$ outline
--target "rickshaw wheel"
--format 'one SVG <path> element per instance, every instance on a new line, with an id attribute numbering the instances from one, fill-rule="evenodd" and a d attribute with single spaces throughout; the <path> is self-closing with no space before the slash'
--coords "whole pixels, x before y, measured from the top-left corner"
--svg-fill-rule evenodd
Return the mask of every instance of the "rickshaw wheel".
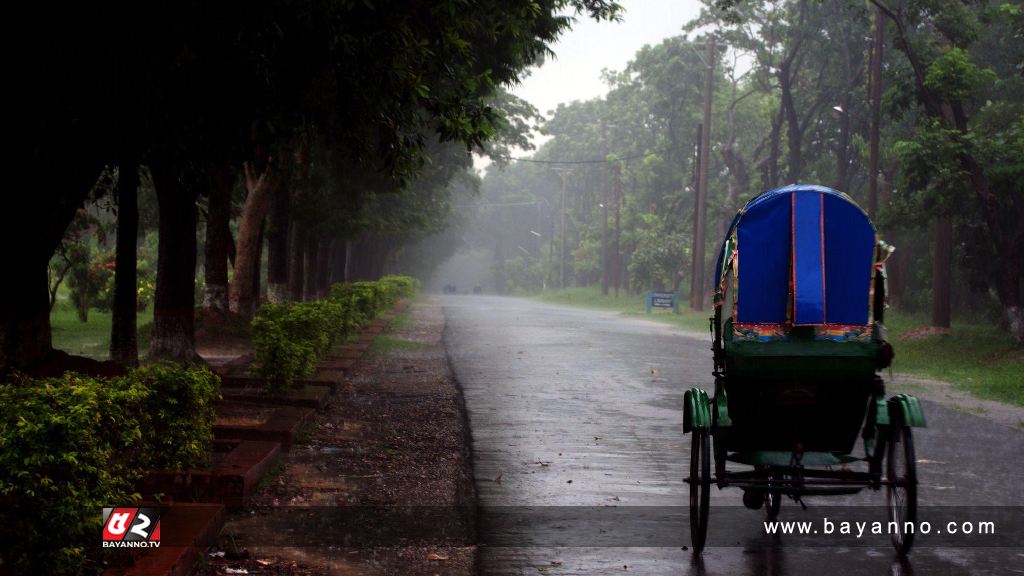
<path id="1" fill-rule="evenodd" d="M 892 426 L 887 445 L 887 499 L 889 514 L 889 522 L 896 522 L 896 529 L 890 536 L 898 554 L 906 555 L 912 547 L 915 531 L 905 532 L 906 522 L 916 529 L 917 517 L 917 485 L 915 451 L 910 427 L 901 424 Z"/>
<path id="2" fill-rule="evenodd" d="M 770 490 L 765 493 L 765 508 L 768 521 L 776 519 L 780 511 L 782 498 L 782 494 L 777 491 Z"/>
<path id="3" fill-rule="evenodd" d="M 690 491 L 690 518 L 691 542 L 694 552 L 698 554 L 703 550 L 706 541 L 710 491 L 710 449 L 709 434 L 707 430 L 696 429 L 692 431 L 691 448 L 690 475 L 689 487 Z"/>

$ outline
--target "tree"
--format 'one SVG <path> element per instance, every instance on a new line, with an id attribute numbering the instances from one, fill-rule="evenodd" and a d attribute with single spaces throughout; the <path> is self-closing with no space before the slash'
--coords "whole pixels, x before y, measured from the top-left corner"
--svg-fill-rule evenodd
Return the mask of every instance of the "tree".
<path id="1" fill-rule="evenodd" d="M 996 272 L 995 291 L 1003 310 L 1003 319 L 1015 340 L 1024 343 L 1024 310 L 1021 306 L 1022 273 L 1024 269 L 1024 201 L 1020 194 L 1021 163 L 1006 156 L 1020 150 L 1021 98 L 1008 91 L 1020 85 L 1019 73 L 1012 68 L 1013 62 L 1003 62 L 1004 70 L 984 69 L 973 62 L 969 48 L 979 44 L 984 48 L 979 32 L 983 23 L 990 27 L 1004 26 L 981 7 L 958 4 L 933 5 L 916 1 L 896 10 L 880 0 L 871 1 L 895 25 L 897 45 L 911 66 L 913 87 L 923 117 L 914 138 L 903 145 L 903 157 L 908 166 L 909 177 L 916 188 L 930 187 L 947 197 L 965 184 L 970 187 L 978 213 L 986 224 L 989 239 L 1002 261 Z M 983 105 L 985 94 L 1003 95 L 999 106 Z M 945 234 L 950 227 L 944 223 L 939 226 L 940 234 Z"/>
<path id="2" fill-rule="evenodd" d="M 111 359 L 123 365 L 134 366 L 138 364 L 138 352 L 136 323 L 138 306 L 137 269 L 137 250 L 139 217 L 138 212 L 139 163 L 130 155 L 126 155 L 119 165 L 117 188 L 117 223 L 115 285 L 112 309 L 112 320 L 110 353 Z"/>
<path id="3" fill-rule="evenodd" d="M 276 168 L 270 161 L 258 176 L 248 162 L 243 165 L 244 180 L 247 193 L 239 221 L 236 248 L 234 275 L 229 290 L 229 306 L 231 311 L 245 318 L 252 318 L 255 313 L 258 302 L 258 294 L 254 293 L 254 276 L 257 272 L 259 242 L 262 238 L 262 227 L 271 205 L 273 199 L 281 185 L 281 179 Z"/>
<path id="4" fill-rule="evenodd" d="M 114 87 L 104 75 L 93 73 L 112 59 L 117 37 L 108 14 L 89 6 L 56 6 L 42 2 L 17 6 L 5 15 L 3 27 L 5 41 L 4 62 L 8 86 L 3 116 L 6 161 L 18 168 L 4 171 L 3 186 L 9 201 L 0 217 L 0 245 L 8 247 L 5 280 L 0 288 L 0 376 L 12 365 L 26 366 L 43 360 L 52 348 L 47 280 L 47 265 L 75 214 L 103 169 L 105 158 L 112 158 L 113 144 L 109 121 L 113 117 Z M 63 15 L 57 20 L 51 16 L 58 11 Z"/>

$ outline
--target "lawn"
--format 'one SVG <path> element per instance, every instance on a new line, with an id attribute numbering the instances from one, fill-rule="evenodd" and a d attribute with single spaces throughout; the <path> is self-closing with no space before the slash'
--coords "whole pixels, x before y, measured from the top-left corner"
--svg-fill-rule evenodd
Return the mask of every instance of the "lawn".
<path id="1" fill-rule="evenodd" d="M 1024 347 L 1014 345 L 1007 335 L 992 323 L 954 321 L 951 335 L 940 335 L 918 340 L 901 340 L 901 335 L 911 330 L 928 325 L 925 317 L 901 315 L 890 310 L 888 314 L 890 334 L 896 353 L 893 368 L 896 372 L 908 373 L 946 381 L 979 397 L 1024 406 Z"/>
<path id="2" fill-rule="evenodd" d="M 110 313 L 93 309 L 89 311 L 88 322 L 80 322 L 77 313 L 68 303 L 58 302 L 51 314 L 53 346 L 70 354 L 101 360 L 109 359 L 110 336 L 112 319 Z M 152 321 L 152 308 L 138 314 L 139 338 L 139 348 L 143 355 L 148 345 L 148 326 Z"/>
<path id="3" fill-rule="evenodd" d="M 953 321 L 953 334 L 933 336 L 918 340 L 902 340 L 901 336 L 910 331 L 927 325 L 927 318 L 914 315 L 902 315 L 897 311 L 890 309 L 887 313 L 887 324 L 896 354 L 893 366 L 894 372 L 916 375 L 946 381 L 979 397 L 1024 406 L 1024 347 L 1014 345 L 1007 335 L 992 323 Z M 686 303 L 680 303 L 680 314 L 675 315 L 663 310 L 656 310 L 650 315 L 645 314 L 645 295 L 602 296 L 598 288 L 573 288 L 536 294 L 533 298 L 547 302 L 616 311 L 628 316 L 641 317 L 672 324 L 682 329 L 709 334 L 710 310 L 694 312 L 685 309 Z"/>

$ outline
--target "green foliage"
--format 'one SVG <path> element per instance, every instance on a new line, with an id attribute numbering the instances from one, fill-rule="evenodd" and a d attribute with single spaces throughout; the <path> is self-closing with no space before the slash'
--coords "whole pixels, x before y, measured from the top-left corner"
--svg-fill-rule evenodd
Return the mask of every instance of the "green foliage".
<path id="1" fill-rule="evenodd" d="M 340 331 L 339 327 L 330 325 L 328 308 L 342 308 L 327 302 L 268 304 L 261 307 L 252 323 L 253 342 L 256 358 L 254 373 L 266 381 L 268 390 L 275 392 L 283 392 L 289 389 L 296 377 L 307 376 L 313 373 L 316 363 L 330 342 L 332 329 Z"/>
<path id="2" fill-rule="evenodd" d="M 992 70 L 982 69 L 973 63 L 968 52 L 960 48 L 952 48 L 941 55 L 930 65 L 927 71 L 924 84 L 927 88 L 951 101 L 968 100 L 977 93 L 978 89 L 986 83 L 990 83 L 996 81 L 996 75 Z"/>
<path id="3" fill-rule="evenodd" d="M 0 385 L 0 402 L 5 408 L 0 426 L 0 497 L 11 500 L 4 506 L 2 528 L 7 534 L 0 538 L 8 546 L 18 543 L 18 549 L 5 550 L 2 556 L 16 572 L 29 573 L 32 569 L 75 574 L 87 561 L 87 546 L 99 537 L 101 507 L 128 501 L 132 494 L 132 479 L 139 472 L 120 459 L 127 453 L 137 451 L 142 435 L 139 420 L 130 407 L 140 407 L 148 392 L 137 387 L 103 386 L 89 378 L 68 374 L 62 379 Z"/>
<path id="4" fill-rule="evenodd" d="M 149 391 L 141 415 L 143 439 L 146 450 L 139 462 L 140 467 L 147 469 L 182 469 L 194 467 L 204 464 L 213 440 L 212 424 L 215 418 L 213 400 L 219 398 L 219 377 L 206 368 L 165 363 L 146 366 L 135 370 L 122 380 L 134 386 L 140 386 Z"/>
<path id="5" fill-rule="evenodd" d="M 543 289 L 545 270 L 542 260 L 531 257 L 518 256 L 505 262 L 505 272 L 507 276 L 508 289 L 513 292 L 533 292 Z"/>
<path id="6" fill-rule="evenodd" d="M 137 292 L 137 310 L 141 312 L 146 311 L 155 297 L 155 285 L 156 281 L 155 272 L 156 267 L 155 258 L 151 264 L 148 251 L 140 250 L 138 256 L 136 264 Z M 115 284 L 115 278 L 113 273 L 107 275 L 106 281 L 95 298 L 94 306 L 98 309 L 104 311 L 110 311 L 113 307 Z M 113 272 L 116 268 L 114 253 L 106 254 L 108 269 Z"/>
<path id="7" fill-rule="evenodd" d="M 218 378 L 206 369 L 160 365 L 132 371 L 126 376 L 103 381 L 73 373 L 47 380 L 20 379 L 0 385 L 0 480 L 0 572 L 72 574 L 99 570 L 96 545 L 103 506 L 122 505 L 139 498 L 132 490 L 146 468 L 187 468 L 201 463 L 210 449 L 213 415 L 211 402 L 217 395 Z"/>
<path id="8" fill-rule="evenodd" d="M 399 300 L 413 297 L 421 286 L 419 280 L 408 276 L 394 275 L 383 276 L 379 281 L 385 288 L 389 304 L 394 304 Z"/>
<path id="9" fill-rule="evenodd" d="M 372 318 L 383 305 L 383 290 L 377 282 L 353 282 L 336 284 L 331 287 L 329 299 L 350 308 L 356 313 L 357 323 L 360 324 Z"/>
<path id="10" fill-rule="evenodd" d="M 663 288 L 672 287 L 680 276 L 684 267 L 689 264 L 690 242 L 684 233 L 671 231 L 655 214 L 645 214 L 640 216 L 641 225 L 634 234 L 635 249 L 629 264 L 629 273 L 634 284 L 640 289 Z"/>
<path id="11" fill-rule="evenodd" d="M 253 369 L 254 374 L 263 379 L 268 390 L 275 393 L 282 393 L 290 389 L 295 379 L 313 374 L 317 363 L 335 344 L 352 334 L 362 324 L 370 320 L 402 298 L 412 297 L 419 288 L 419 281 L 405 276 L 387 276 L 378 281 L 336 284 L 332 286 L 329 298 L 320 301 L 262 305 L 252 323 L 252 337 L 256 359 Z"/>
<path id="12" fill-rule="evenodd" d="M 96 304 L 108 282 L 112 282 L 113 277 L 114 261 L 113 256 L 108 253 L 103 253 L 93 256 L 88 242 L 76 242 L 67 244 L 64 250 L 64 255 L 69 265 L 67 276 L 68 284 L 71 294 L 71 300 L 79 315 L 79 319 L 83 322 L 87 321 L 89 308 Z"/>

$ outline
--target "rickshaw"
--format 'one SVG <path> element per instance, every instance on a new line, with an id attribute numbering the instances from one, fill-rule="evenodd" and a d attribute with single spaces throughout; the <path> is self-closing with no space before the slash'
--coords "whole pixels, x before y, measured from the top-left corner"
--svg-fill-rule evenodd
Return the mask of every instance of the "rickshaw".
<path id="1" fill-rule="evenodd" d="M 846 194 L 818 185 L 792 185 L 761 193 L 745 205 L 733 219 L 718 256 L 715 279 L 714 315 L 711 319 L 715 383 L 713 397 L 695 386 L 684 393 L 684 433 L 691 434 L 691 457 L 688 477 L 691 541 L 695 554 L 703 551 L 708 530 L 710 485 L 743 489 L 743 503 L 750 509 L 764 508 L 769 519 L 775 519 L 786 496 L 803 506 L 802 497 L 856 494 L 865 488 L 886 491 L 891 539 L 899 555 L 908 553 L 912 545 L 917 516 L 917 484 L 912 428 L 926 425 L 918 398 L 902 393 L 886 399 L 885 385 L 878 372 L 889 365 L 894 354 L 883 324 L 886 302 L 884 260 L 894 249 L 879 239 L 866 213 Z M 863 456 L 852 454 L 859 434 L 863 444 Z"/>

